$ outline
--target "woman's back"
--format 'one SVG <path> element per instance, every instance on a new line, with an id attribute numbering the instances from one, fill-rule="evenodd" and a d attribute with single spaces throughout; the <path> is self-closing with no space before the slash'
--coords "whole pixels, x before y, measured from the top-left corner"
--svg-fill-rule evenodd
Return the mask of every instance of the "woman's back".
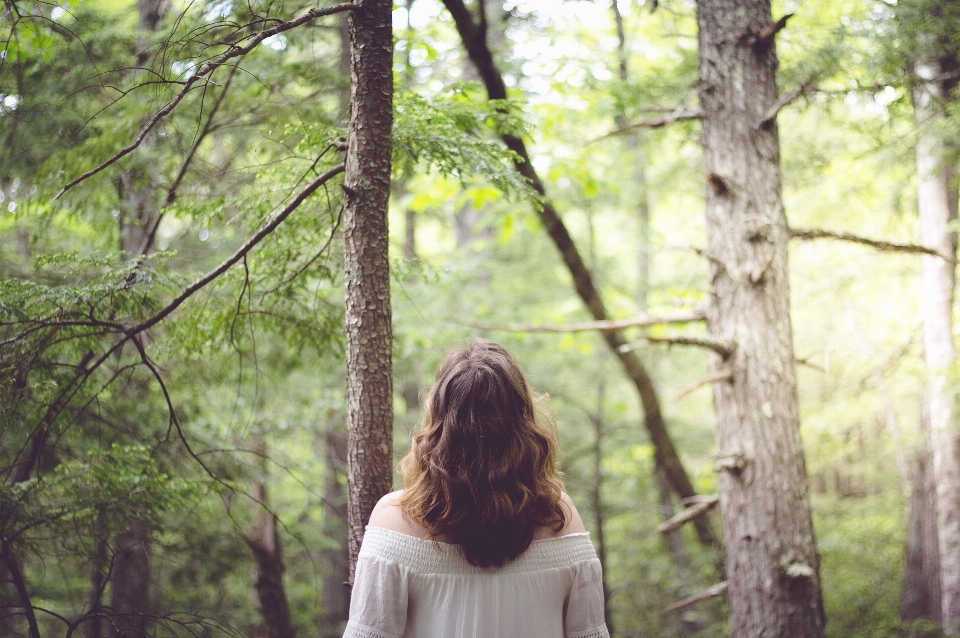
<path id="1" fill-rule="evenodd" d="M 426 401 L 423 420 L 401 465 L 406 489 L 383 497 L 374 509 L 357 560 L 347 638 L 606 638 L 600 563 L 574 505 L 563 491 L 556 465 L 557 442 L 556 425 L 548 415 L 540 422 L 536 399 L 517 363 L 501 345 L 478 339 L 465 348 L 448 352 Z"/>

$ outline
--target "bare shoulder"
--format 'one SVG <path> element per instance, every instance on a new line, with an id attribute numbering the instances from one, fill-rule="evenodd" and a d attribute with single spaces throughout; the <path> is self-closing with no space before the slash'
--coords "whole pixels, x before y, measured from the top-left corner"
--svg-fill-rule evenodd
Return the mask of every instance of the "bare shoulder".
<path id="1" fill-rule="evenodd" d="M 551 527 L 543 527 L 538 529 L 535 533 L 535 539 L 541 539 L 550 538 L 572 534 L 583 533 L 587 531 L 580 515 L 575 505 L 572 500 L 566 492 L 561 492 L 560 504 L 566 514 L 564 527 L 558 531 Z"/>
<path id="2" fill-rule="evenodd" d="M 369 522 L 370 527 L 383 528 L 419 538 L 430 538 L 426 530 L 410 521 L 404 516 L 399 504 L 399 500 L 404 490 L 399 490 L 390 493 L 381 498 L 373 509 Z"/>

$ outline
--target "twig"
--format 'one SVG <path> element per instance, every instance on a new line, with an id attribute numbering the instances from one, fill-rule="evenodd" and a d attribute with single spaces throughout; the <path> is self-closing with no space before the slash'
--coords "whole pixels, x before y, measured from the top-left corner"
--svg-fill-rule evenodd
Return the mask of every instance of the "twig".
<path id="1" fill-rule="evenodd" d="M 646 128 L 650 129 L 663 127 L 670 124 L 680 121 L 694 120 L 702 118 L 703 114 L 702 110 L 698 107 L 676 109 L 671 113 L 662 117 L 630 123 L 616 129 L 597 139 L 620 135 L 638 129 Z"/>
<path id="2" fill-rule="evenodd" d="M 802 94 L 815 89 L 814 85 L 818 76 L 814 75 L 805 82 L 796 88 L 779 95 L 776 101 L 765 112 L 757 128 L 765 126 L 771 123 L 782 109 Z"/>
<path id="3" fill-rule="evenodd" d="M 715 351 L 724 358 L 728 358 L 735 349 L 735 344 L 703 335 L 688 335 L 676 334 L 661 336 L 646 335 L 638 341 L 621 346 L 620 351 L 625 352 L 637 349 L 649 343 L 664 343 L 670 345 L 684 345 L 702 347 Z"/>
<path id="4" fill-rule="evenodd" d="M 196 82 L 209 76 L 218 68 L 230 59 L 246 55 L 268 37 L 293 29 L 316 18 L 346 11 L 358 10 L 360 6 L 352 3 L 345 3 L 323 9 L 315 8 L 296 19 L 280 23 L 275 26 L 253 35 L 247 45 L 240 47 L 232 45 L 230 49 L 214 59 L 201 65 L 195 74 L 188 78 L 179 92 L 164 106 L 153 114 L 132 143 L 101 164 L 67 183 L 53 199 L 58 200 L 66 191 L 88 178 L 100 172 L 137 148 L 156 124 L 173 110 L 191 89 Z"/>
<path id="5" fill-rule="evenodd" d="M 677 394 L 674 400 L 678 401 L 690 394 L 699 388 L 705 385 L 711 384 L 718 381 L 728 380 L 732 378 L 732 372 L 726 369 L 711 374 L 698 380 Z"/>
<path id="6" fill-rule="evenodd" d="M 701 601 L 724 594 L 728 589 L 727 580 L 706 589 L 699 593 L 672 604 L 664 608 L 664 612 L 674 611 Z"/>
<path id="7" fill-rule="evenodd" d="M 819 229 L 800 229 L 790 229 L 790 238 L 803 241 L 815 239 L 831 239 L 849 242 L 869 246 L 881 251 L 903 252 L 907 253 L 932 255 L 953 263 L 957 262 L 955 256 L 944 255 L 933 248 L 915 244 L 905 244 L 871 239 L 842 232 L 836 232 Z"/>
<path id="8" fill-rule="evenodd" d="M 719 503 L 719 495 L 713 495 L 700 498 L 697 503 L 690 506 L 658 526 L 657 531 L 663 535 L 680 528 L 684 524 L 709 511 Z"/>
<path id="9" fill-rule="evenodd" d="M 666 324 L 695 322 L 705 320 L 705 315 L 698 310 L 686 313 L 656 317 L 644 316 L 628 319 L 586 322 L 563 325 L 535 324 L 497 324 L 482 322 L 471 322 L 466 325 L 480 329 L 511 332 L 540 332 L 563 333 L 589 331 L 595 330 L 603 332 L 620 330 L 632 327 L 643 327 Z"/>

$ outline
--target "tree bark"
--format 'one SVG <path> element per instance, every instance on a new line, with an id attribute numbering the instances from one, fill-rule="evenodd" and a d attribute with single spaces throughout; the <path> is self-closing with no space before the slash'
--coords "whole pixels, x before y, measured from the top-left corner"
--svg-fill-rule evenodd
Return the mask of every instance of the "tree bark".
<path id="1" fill-rule="evenodd" d="M 688 498 L 696 495 L 667 430 L 653 382 L 642 362 L 634 351 L 621 351 L 628 343 L 622 331 L 604 331 L 601 335 L 633 383 L 639 395 L 645 416 L 644 423 L 654 451 L 656 461 L 666 469 L 672 489 L 682 498 Z M 500 137 L 508 148 L 517 154 L 515 168 L 541 197 L 536 210 L 540 220 L 560 254 L 573 280 L 575 289 L 590 313 L 597 320 L 609 320 L 609 315 L 587 268 L 559 214 L 546 194 L 544 185 L 533 167 L 523 140 L 505 133 Z M 444 0 L 444 4 L 453 17 L 460 37 L 485 86 L 490 100 L 503 100 L 507 97 L 505 84 L 486 43 L 486 23 L 475 24 L 472 15 L 461 0 Z M 712 546 L 717 543 L 708 521 L 701 517 L 694 523 L 698 538 L 703 545 Z"/>
<path id="2" fill-rule="evenodd" d="M 956 394 L 946 372 L 956 358 L 952 331 L 955 278 L 955 262 L 923 254 L 921 311 L 923 316 L 924 354 L 929 376 L 924 400 L 929 417 L 931 447 L 933 451 L 933 473 L 937 497 L 942 621 L 947 635 L 960 634 L 960 498 L 960 426 L 956 409 Z M 938 78 L 945 70 L 940 63 L 923 63 L 916 64 L 914 71 L 917 82 L 913 92 L 916 119 L 921 130 L 916 147 L 918 194 L 918 208 L 922 245 L 949 256 L 956 256 L 957 235 L 954 225 L 957 218 L 956 161 L 949 158 L 946 144 L 940 135 L 930 129 L 930 124 L 943 117 L 943 101 L 949 97 L 949 91 Z"/>
<path id="3" fill-rule="evenodd" d="M 712 353 L 712 371 L 729 370 L 731 380 L 714 383 L 720 505 L 724 528 L 730 635 L 741 638 L 823 638 L 824 618 L 803 451 L 801 444 L 790 313 L 787 254 L 788 228 L 781 195 L 778 130 L 774 120 L 762 125 L 765 111 L 778 99 L 775 78 L 777 60 L 772 39 L 760 36 L 772 24 L 769 0 L 702 0 L 698 2 L 700 101 L 703 112 L 702 139 L 706 177 L 706 228 L 712 292 L 707 324 L 712 337 L 737 344 L 728 358 Z"/>
<path id="4" fill-rule="evenodd" d="M 88 619 L 84 621 L 84 637 L 89 638 L 102 638 L 104 628 L 102 603 L 107 575 L 106 571 L 109 563 L 109 543 L 103 528 L 105 523 L 103 515 L 99 513 L 94 523 L 93 532 L 94 555 L 91 557 Z"/>
<path id="5" fill-rule="evenodd" d="M 344 264 L 346 323 L 349 548 L 351 583 L 365 525 L 377 501 L 390 490 L 392 483 L 392 333 L 388 252 L 387 207 L 390 189 L 392 105 L 392 3 L 388 0 L 362 0 L 360 10 L 351 13 L 349 26 L 351 46 L 351 115 L 345 173 L 344 236 Z"/>

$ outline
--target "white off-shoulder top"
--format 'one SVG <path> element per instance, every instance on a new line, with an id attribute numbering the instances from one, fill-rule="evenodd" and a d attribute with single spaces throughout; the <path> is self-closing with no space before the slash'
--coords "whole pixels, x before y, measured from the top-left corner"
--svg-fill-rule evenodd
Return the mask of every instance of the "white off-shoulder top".
<path id="1" fill-rule="evenodd" d="M 609 638 L 605 623 L 601 566 L 587 532 L 534 541 L 522 555 L 498 568 L 479 568 L 466 562 L 460 546 L 421 539 L 383 528 L 367 527 L 358 558 L 351 598 L 350 616 L 343 638 Z"/>

